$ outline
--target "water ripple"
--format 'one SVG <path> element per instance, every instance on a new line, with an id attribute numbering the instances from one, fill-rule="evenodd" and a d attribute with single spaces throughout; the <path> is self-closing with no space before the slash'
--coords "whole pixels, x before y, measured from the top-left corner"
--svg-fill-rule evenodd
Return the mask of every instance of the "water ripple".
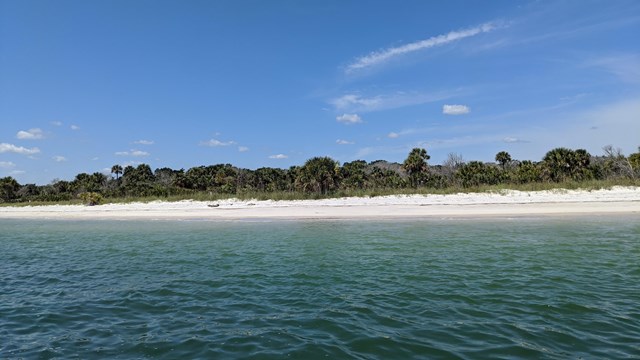
<path id="1" fill-rule="evenodd" d="M 597 219 L 582 223 L 546 219 L 503 223 L 465 221 L 222 223 L 194 222 L 117 222 L 44 222 L 0 221 L 0 247 L 0 358 L 292 358 L 415 359 L 540 358 L 545 359 L 586 358 L 625 359 L 640 355 L 640 267 L 640 228 L 628 219 Z"/>

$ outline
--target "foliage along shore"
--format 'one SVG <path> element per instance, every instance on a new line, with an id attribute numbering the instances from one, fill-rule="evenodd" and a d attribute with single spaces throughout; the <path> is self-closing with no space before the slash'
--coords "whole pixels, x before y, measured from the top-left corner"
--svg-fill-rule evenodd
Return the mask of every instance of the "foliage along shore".
<path id="1" fill-rule="evenodd" d="M 254 170 L 238 168 L 230 164 L 221 164 L 176 170 L 162 167 L 152 171 L 149 165 L 127 166 L 113 165 L 110 176 L 99 172 L 78 174 L 73 181 L 57 180 L 48 185 L 20 184 L 11 177 L 0 178 L 0 203 L 20 205 L 78 203 L 93 205 L 105 202 L 204 200 L 208 201 L 229 198 L 267 200 L 317 199 L 321 198 L 410 194 L 444 194 L 462 192 L 499 191 L 507 189 L 524 190 L 546 190 L 560 188 L 600 189 L 618 185 L 640 186 L 640 150 L 626 157 L 617 149 L 607 145 L 602 156 L 594 156 L 582 149 L 557 148 L 547 152 L 540 162 L 514 160 L 505 150 L 496 154 L 496 164 L 473 161 L 465 162 L 461 156 L 451 153 L 442 165 L 428 165 L 429 156 L 425 149 L 413 148 L 402 164 L 380 160 L 369 163 L 359 160 L 342 164 L 328 157 L 315 157 L 306 161 L 302 166 L 293 166 L 287 169 L 265 167 Z"/>

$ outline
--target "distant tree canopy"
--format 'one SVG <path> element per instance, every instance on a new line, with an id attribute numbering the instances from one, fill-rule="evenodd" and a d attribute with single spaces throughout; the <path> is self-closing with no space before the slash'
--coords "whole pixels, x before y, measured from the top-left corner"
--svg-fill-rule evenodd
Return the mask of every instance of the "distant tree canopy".
<path id="1" fill-rule="evenodd" d="M 207 165 L 177 170 L 165 167 L 153 170 L 148 164 L 123 167 L 117 164 L 111 167 L 111 176 L 99 172 L 78 174 L 72 181 L 55 180 L 49 185 L 20 184 L 12 177 L 0 178 L 0 202 L 63 201 L 82 198 L 87 204 L 96 204 L 108 198 L 186 196 L 203 192 L 229 195 L 269 193 L 300 193 L 315 197 L 333 194 L 349 194 L 361 190 L 396 189 L 436 189 L 450 187 L 466 188 L 500 184 L 555 183 L 573 181 L 616 179 L 630 179 L 636 182 L 640 177 L 640 149 L 627 157 L 611 146 L 606 146 L 603 156 L 593 156 L 583 149 L 574 150 L 561 147 L 549 150 L 540 162 L 513 160 L 510 154 L 505 151 L 498 152 L 495 157 L 496 163 L 486 163 L 478 161 L 465 162 L 461 155 L 450 153 L 443 165 L 430 166 L 427 162 L 430 158 L 425 148 L 413 148 L 402 164 L 378 160 L 368 163 L 362 159 L 341 164 L 329 157 L 315 157 L 308 160 L 301 166 L 293 166 L 288 169 L 263 167 L 255 170 L 238 168 L 230 164 Z"/>

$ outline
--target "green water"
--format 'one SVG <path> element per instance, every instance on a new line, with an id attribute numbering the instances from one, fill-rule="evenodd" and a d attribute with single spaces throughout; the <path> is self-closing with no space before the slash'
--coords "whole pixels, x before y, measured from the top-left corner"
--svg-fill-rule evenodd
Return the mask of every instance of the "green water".
<path id="1" fill-rule="evenodd" d="M 640 220 L 636 215 L 623 218 L 521 219 L 414 221 L 219 222 L 127 221 L 36 221 L 0 220 L 0 358 L 166 358 L 254 358 L 457 359 L 493 359 L 640 358 Z"/>

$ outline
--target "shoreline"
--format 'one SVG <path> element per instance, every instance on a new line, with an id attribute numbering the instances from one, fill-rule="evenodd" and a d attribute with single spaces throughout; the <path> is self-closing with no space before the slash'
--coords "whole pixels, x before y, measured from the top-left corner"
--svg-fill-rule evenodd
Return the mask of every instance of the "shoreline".
<path id="1" fill-rule="evenodd" d="M 93 206 L 75 205 L 57 205 L 10 207 L 0 207 L 0 219 L 23 219 L 108 220 L 240 220 L 263 219 L 301 220 L 328 219 L 412 219 L 517 217 L 538 216 L 625 215 L 640 215 L 640 187 L 615 187 L 608 190 L 553 190 L 529 192 L 509 190 L 490 193 L 462 193 L 446 195 L 399 195 L 368 198 L 343 198 L 318 200 L 266 201 L 228 199 L 219 201 L 191 201 L 167 202 L 157 201 L 146 203 L 110 204 Z"/>

